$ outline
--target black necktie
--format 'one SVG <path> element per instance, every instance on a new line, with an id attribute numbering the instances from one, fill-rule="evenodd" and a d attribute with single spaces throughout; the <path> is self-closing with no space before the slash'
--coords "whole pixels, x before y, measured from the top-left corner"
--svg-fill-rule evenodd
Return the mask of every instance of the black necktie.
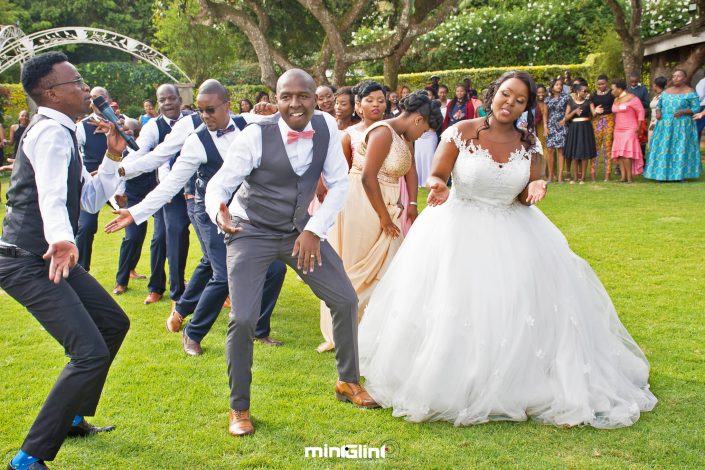
<path id="1" fill-rule="evenodd" d="M 169 120 L 169 124 L 171 128 L 172 127 L 176 124 L 177 120 L 173 119 Z"/>

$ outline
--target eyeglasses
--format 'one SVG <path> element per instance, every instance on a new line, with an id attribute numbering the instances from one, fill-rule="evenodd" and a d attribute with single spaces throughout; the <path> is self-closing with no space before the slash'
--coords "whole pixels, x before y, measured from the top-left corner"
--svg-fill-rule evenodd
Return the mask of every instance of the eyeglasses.
<path id="1" fill-rule="evenodd" d="M 50 89 L 59 86 L 69 84 L 74 84 L 81 88 L 82 88 L 86 85 L 82 77 L 79 77 L 75 79 L 70 81 L 62 82 L 51 85 L 46 88 Z"/>
<path id="2" fill-rule="evenodd" d="M 215 106 L 211 106 L 204 108 L 206 109 L 196 108 L 196 109 L 199 114 L 203 114 L 204 113 L 210 115 L 211 115 L 215 113 L 217 108 L 227 103 L 230 103 L 230 101 L 225 101 Z"/>

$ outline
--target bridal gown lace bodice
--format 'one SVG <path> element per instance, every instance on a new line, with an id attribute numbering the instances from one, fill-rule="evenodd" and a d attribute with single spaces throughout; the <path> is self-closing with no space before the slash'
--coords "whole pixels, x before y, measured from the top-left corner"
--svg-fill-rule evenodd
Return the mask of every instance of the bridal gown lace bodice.
<path id="1" fill-rule="evenodd" d="M 529 180 L 532 153 L 542 153 L 541 146 L 537 138 L 534 147 L 530 150 L 520 148 L 511 153 L 507 163 L 499 163 L 494 160 L 488 150 L 471 141 L 462 141 L 456 126 L 451 126 L 441 136 L 442 141 L 455 143 L 459 152 L 452 174 L 453 185 L 451 192 L 451 197 L 483 205 L 503 207 L 509 206 L 517 202 L 516 198 L 523 191 Z"/>

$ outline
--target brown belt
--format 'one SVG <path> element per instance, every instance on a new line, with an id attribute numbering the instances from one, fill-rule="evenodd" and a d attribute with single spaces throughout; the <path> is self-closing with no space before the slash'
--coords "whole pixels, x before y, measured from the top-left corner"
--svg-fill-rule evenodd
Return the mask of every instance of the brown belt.
<path id="1" fill-rule="evenodd" d="M 574 122 L 579 122 L 590 121 L 591 119 L 592 118 L 584 117 L 578 117 L 580 118 L 575 118 L 571 121 Z"/>

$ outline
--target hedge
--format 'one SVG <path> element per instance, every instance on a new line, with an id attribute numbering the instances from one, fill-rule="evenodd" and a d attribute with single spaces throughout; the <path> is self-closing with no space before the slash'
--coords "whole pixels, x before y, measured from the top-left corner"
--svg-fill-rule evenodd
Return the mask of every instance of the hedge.
<path id="1" fill-rule="evenodd" d="M 416 73 L 402 74 L 398 75 L 398 87 L 407 86 L 412 90 L 422 89 L 431 83 L 430 77 L 436 74 L 440 78 L 439 82 L 449 87 L 451 97 L 453 93 L 453 88 L 458 84 L 462 83 L 465 78 L 471 78 L 473 88 L 479 91 L 488 87 L 491 82 L 505 72 L 515 70 L 522 70 L 530 73 L 538 84 L 546 85 L 554 78 L 569 70 L 573 78 L 580 77 L 586 78 L 592 84 L 603 71 L 596 70 L 595 64 L 598 54 L 589 54 L 583 64 L 545 65 L 477 68 L 431 71 Z M 381 76 L 369 77 L 382 83 L 384 78 Z"/>

